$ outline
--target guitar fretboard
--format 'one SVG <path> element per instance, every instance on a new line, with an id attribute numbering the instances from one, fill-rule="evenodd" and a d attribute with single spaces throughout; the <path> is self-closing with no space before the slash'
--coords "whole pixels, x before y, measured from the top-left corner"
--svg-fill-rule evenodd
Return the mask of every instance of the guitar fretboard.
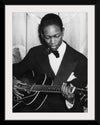
<path id="1" fill-rule="evenodd" d="M 33 85 L 31 88 L 31 92 L 39 91 L 42 92 L 50 92 L 53 93 L 51 92 L 57 93 L 61 93 L 61 86 L 59 85 L 60 86 L 56 85 Z"/>
<path id="2" fill-rule="evenodd" d="M 61 85 L 34 85 L 32 86 L 30 91 L 33 92 L 39 91 L 42 92 L 46 92 L 57 93 L 61 93 Z M 85 92 L 87 92 L 87 90 L 80 88 L 75 88 L 75 90 L 76 90 L 80 92 L 80 91 Z"/>

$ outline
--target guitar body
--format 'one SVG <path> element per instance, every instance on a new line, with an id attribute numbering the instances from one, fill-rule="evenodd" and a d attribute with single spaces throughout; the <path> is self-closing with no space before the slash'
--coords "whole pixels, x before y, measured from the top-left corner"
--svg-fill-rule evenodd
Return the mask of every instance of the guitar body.
<path id="1" fill-rule="evenodd" d="M 28 112 L 26 111 L 30 112 L 34 111 L 34 112 L 39 110 L 45 102 L 47 98 L 48 94 L 47 96 L 47 93 L 36 91 L 37 92 L 33 92 L 21 100 L 20 101 L 16 100 L 13 100 L 13 112 Z M 51 85 L 52 83 L 52 82 L 51 78 L 49 78 L 44 74 L 42 75 L 40 76 L 42 77 L 38 77 L 40 78 L 36 81 L 36 85 Z"/>
<path id="2" fill-rule="evenodd" d="M 87 90 L 79 89 L 81 88 L 76 88 L 75 92 L 76 100 L 74 106 L 69 110 L 66 105 L 65 102 L 65 98 L 62 96 L 61 91 L 61 86 L 57 85 L 53 85 L 53 83 L 52 79 L 48 77 L 44 74 L 40 76 L 39 76 L 35 83 L 31 83 L 33 84 L 31 88 L 31 93 L 26 94 L 25 96 L 25 93 L 23 98 L 18 100 L 19 99 L 13 99 L 13 112 L 83 112 L 83 108 L 84 102 L 80 101 L 80 94 L 81 92 L 81 96 L 85 94 L 87 97 Z"/>

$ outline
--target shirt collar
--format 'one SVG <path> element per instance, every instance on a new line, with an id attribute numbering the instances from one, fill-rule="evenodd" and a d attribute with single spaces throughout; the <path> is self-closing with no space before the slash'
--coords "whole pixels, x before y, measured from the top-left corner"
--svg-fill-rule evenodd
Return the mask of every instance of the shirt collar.
<path id="1" fill-rule="evenodd" d="M 65 52 L 66 46 L 65 42 L 62 41 L 62 42 L 59 48 L 57 49 L 60 55 Z"/>

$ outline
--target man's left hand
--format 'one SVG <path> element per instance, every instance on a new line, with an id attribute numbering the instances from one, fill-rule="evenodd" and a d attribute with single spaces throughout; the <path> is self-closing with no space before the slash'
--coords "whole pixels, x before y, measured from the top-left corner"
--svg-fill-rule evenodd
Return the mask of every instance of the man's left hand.
<path id="1" fill-rule="evenodd" d="M 75 101 L 75 97 L 74 90 L 75 92 L 75 87 L 71 84 L 68 85 L 67 83 L 63 83 L 61 88 L 62 94 L 67 100 L 68 101 L 73 104 L 73 102 Z"/>

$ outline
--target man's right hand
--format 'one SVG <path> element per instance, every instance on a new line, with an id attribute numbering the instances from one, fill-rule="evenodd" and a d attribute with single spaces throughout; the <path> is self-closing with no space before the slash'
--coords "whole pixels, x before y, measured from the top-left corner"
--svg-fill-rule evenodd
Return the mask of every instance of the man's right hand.
<path id="1" fill-rule="evenodd" d="M 22 99 L 24 97 L 24 93 L 29 93 L 29 90 L 30 86 L 26 83 L 19 81 L 21 80 L 16 79 L 16 77 L 13 77 L 13 89 L 14 95 L 15 95 L 17 99 Z"/>

